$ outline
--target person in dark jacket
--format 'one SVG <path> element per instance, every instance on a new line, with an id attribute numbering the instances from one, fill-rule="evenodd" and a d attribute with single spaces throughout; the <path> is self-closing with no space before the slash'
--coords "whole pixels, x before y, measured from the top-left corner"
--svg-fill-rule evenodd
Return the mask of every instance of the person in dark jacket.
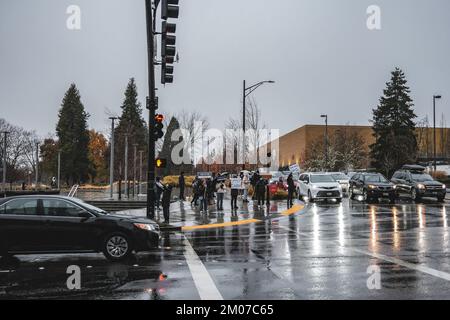
<path id="1" fill-rule="evenodd" d="M 180 176 L 179 177 L 179 187 L 180 191 L 179 198 L 180 201 L 185 201 L 184 190 L 185 192 L 185 181 L 184 172 L 181 172 Z"/>
<path id="2" fill-rule="evenodd" d="M 155 202 L 157 210 L 160 210 L 161 196 L 162 195 L 165 188 L 161 181 L 161 179 L 160 177 L 156 177 L 156 183 L 155 187 L 156 187 L 155 191 L 155 195 L 156 197 Z"/>
<path id="3" fill-rule="evenodd" d="M 167 186 L 166 186 L 163 192 L 162 198 L 162 202 L 164 219 L 164 223 L 168 224 L 170 219 L 170 205 L 171 197 L 172 187 L 173 186 L 169 185 Z"/>
<path id="4" fill-rule="evenodd" d="M 259 180 L 256 185 L 256 195 L 258 203 L 258 206 L 266 204 L 265 203 L 266 184 L 266 181 L 261 177 L 260 176 Z"/>
<path id="5" fill-rule="evenodd" d="M 193 197 L 191 203 L 191 205 L 197 206 L 197 202 L 199 198 L 199 186 L 201 182 L 199 178 L 197 177 L 196 176 L 192 184 Z"/>
<path id="6" fill-rule="evenodd" d="M 256 200 L 257 198 L 256 186 L 260 179 L 260 175 L 258 170 L 256 170 L 254 174 L 252 176 L 250 182 L 253 188 L 253 193 L 252 200 Z"/>
<path id="7" fill-rule="evenodd" d="M 288 208 L 291 208 L 293 205 L 293 198 L 295 190 L 295 184 L 293 179 L 293 175 L 294 174 L 290 173 L 287 179 L 288 189 L 288 198 L 287 202 Z"/>
<path id="8" fill-rule="evenodd" d="M 201 179 L 199 186 L 199 190 L 200 207 L 200 211 L 206 214 L 208 209 L 208 201 L 207 182 L 202 180 Z"/>
<path id="9" fill-rule="evenodd" d="M 237 204 L 237 200 L 239 193 L 239 189 L 233 188 L 233 186 L 231 186 L 231 209 L 233 210 L 237 210 L 238 208 Z"/>

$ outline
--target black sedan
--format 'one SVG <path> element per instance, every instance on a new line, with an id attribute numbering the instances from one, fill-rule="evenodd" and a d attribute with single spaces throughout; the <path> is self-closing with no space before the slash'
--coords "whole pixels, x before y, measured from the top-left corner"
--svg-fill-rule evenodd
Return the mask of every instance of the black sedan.
<path id="1" fill-rule="evenodd" d="M 22 196 L 0 199 L 0 257 L 9 254 L 50 253 L 86 252 L 102 252 L 109 260 L 116 261 L 125 259 L 133 252 L 146 251 L 159 246 L 160 233 L 158 224 L 150 220 L 126 216 L 113 215 L 86 203 L 78 199 L 60 196 L 49 196 L 38 195 L 34 196 Z"/>
<path id="2" fill-rule="evenodd" d="M 353 176 L 350 181 L 349 186 L 349 195 L 350 199 L 355 199 L 356 196 L 361 196 L 363 201 L 371 202 L 372 201 L 377 201 L 381 198 L 385 198 L 389 199 L 391 203 L 394 203 L 396 199 L 396 186 L 385 178 L 382 174 L 376 173 L 358 173 Z"/>

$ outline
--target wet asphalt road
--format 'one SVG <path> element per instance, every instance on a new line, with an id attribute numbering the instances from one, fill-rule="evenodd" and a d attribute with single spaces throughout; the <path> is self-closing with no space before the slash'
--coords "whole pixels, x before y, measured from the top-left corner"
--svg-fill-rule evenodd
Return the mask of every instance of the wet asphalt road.
<path id="1" fill-rule="evenodd" d="M 138 255 L 123 265 L 110 263 L 99 254 L 86 254 L 33 256 L 18 256 L 12 259 L 0 259 L 0 299 L 199 299 L 203 298 L 250 299 L 450 299 L 450 249 L 449 245 L 450 203 L 438 204 L 431 200 L 421 205 L 401 200 L 395 205 L 385 204 L 369 205 L 346 200 L 341 204 L 308 204 L 302 213 L 275 221 L 268 220 L 263 223 L 183 233 L 179 232 L 165 233 L 161 249 Z M 81 290 L 68 290 L 66 286 L 67 277 L 66 270 L 71 264 L 81 267 Z M 379 279 L 367 272 L 380 270 Z M 370 289 L 367 284 L 369 278 L 372 285 Z"/>

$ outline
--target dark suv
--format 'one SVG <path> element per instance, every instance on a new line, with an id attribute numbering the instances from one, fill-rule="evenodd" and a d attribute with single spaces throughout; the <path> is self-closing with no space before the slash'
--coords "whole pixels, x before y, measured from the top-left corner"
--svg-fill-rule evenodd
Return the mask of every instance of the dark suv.
<path id="1" fill-rule="evenodd" d="M 419 202 L 424 197 L 433 197 L 437 198 L 438 202 L 444 202 L 446 194 L 446 186 L 443 184 L 433 179 L 430 175 L 426 173 L 424 167 L 415 165 L 405 166 L 394 174 L 391 180 L 396 186 L 396 191 L 399 196 L 408 196 L 415 201 Z"/>
<path id="2" fill-rule="evenodd" d="M 361 196 L 363 201 L 371 202 L 372 201 L 377 201 L 381 198 L 385 198 L 389 199 L 391 203 L 395 203 L 396 198 L 395 185 L 385 178 L 382 174 L 376 173 L 358 173 L 353 175 L 350 181 L 349 186 L 349 198 L 354 200 L 357 195 Z"/>
<path id="3" fill-rule="evenodd" d="M 22 196 L 0 199 L 0 257 L 6 254 L 33 253 L 101 252 L 110 260 L 116 261 L 125 259 L 134 251 L 145 251 L 159 246 L 159 226 L 151 220 L 126 216 L 113 215 L 75 198 L 52 196 L 38 195 L 34 196 Z"/>

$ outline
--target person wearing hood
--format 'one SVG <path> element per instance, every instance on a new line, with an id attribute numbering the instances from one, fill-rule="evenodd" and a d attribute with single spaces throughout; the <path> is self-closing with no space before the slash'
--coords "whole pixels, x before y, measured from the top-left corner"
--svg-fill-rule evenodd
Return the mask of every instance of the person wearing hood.
<path id="1" fill-rule="evenodd" d="M 171 199 L 172 187 L 171 185 L 167 185 L 164 190 L 163 192 L 162 199 L 162 203 L 164 219 L 164 223 L 168 224 L 170 220 L 170 205 Z"/>

